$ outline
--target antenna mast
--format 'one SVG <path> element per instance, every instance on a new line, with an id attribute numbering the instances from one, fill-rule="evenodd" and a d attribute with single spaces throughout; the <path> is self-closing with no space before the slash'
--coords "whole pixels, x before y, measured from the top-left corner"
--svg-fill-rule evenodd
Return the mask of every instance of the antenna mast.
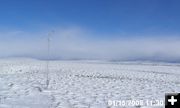
<path id="1" fill-rule="evenodd" d="M 47 45 L 48 45 L 47 48 L 48 46 L 47 51 L 47 57 L 46 70 L 47 68 L 46 73 L 46 88 L 48 88 L 50 80 L 49 75 L 49 69 L 50 55 L 50 43 L 52 35 L 54 32 L 55 31 L 52 31 L 48 33 L 47 42 L 48 42 Z"/>

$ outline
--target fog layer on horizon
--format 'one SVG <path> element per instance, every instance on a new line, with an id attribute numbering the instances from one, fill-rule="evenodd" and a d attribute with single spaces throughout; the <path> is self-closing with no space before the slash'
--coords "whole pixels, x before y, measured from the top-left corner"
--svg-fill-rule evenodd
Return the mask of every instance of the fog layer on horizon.
<path id="1" fill-rule="evenodd" d="M 109 38 L 96 38 L 99 36 L 96 34 L 90 33 L 83 30 L 79 28 L 70 28 L 62 29 L 56 29 L 52 35 L 50 43 L 50 55 L 51 59 L 91 59 L 114 60 L 147 60 L 176 61 L 180 61 L 180 38 L 171 36 L 167 36 L 155 37 L 156 36 L 148 37 L 145 36 L 141 37 L 137 37 L 111 38 L 111 35 L 105 37 Z M 13 57 L 17 56 L 22 57 L 33 57 L 41 59 L 47 59 L 47 32 L 32 33 L 20 31 L 11 31 L 7 32 L 0 32 L 0 57 Z"/>

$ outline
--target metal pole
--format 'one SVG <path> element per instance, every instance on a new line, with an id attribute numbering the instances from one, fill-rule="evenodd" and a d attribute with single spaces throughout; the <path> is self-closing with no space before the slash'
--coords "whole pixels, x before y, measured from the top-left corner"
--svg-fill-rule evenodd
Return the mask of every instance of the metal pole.
<path id="1" fill-rule="evenodd" d="M 46 88 L 48 88 L 50 80 L 49 75 L 49 64 L 50 60 L 49 62 L 50 58 L 50 46 L 51 36 L 54 31 L 53 31 L 49 33 L 48 36 L 47 40 L 48 44 L 47 48 L 48 47 L 47 51 L 48 49 L 47 56 L 47 62 L 46 69 L 47 67 L 46 80 Z"/>

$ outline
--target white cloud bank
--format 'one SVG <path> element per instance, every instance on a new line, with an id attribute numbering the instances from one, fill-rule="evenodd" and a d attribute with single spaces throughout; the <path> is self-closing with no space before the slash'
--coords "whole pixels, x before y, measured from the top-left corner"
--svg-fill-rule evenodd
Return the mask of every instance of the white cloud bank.
<path id="1" fill-rule="evenodd" d="M 80 28 L 73 27 L 71 28 L 62 28 L 56 29 L 52 37 L 51 42 L 51 58 L 56 59 L 95 59 L 118 60 L 151 60 L 174 61 L 180 61 L 180 38 L 177 37 L 163 36 L 155 38 L 154 36 L 151 38 L 142 37 L 132 38 L 111 38 L 110 34 L 108 38 L 104 39 L 100 38 L 96 38 L 97 35 L 89 32 Z M 0 57 L 19 56 L 27 57 L 46 58 L 47 56 L 47 41 L 46 37 L 48 32 L 34 33 L 30 33 L 21 31 L 17 31 L 13 32 L 11 31 L 9 32 L 0 32 Z"/>

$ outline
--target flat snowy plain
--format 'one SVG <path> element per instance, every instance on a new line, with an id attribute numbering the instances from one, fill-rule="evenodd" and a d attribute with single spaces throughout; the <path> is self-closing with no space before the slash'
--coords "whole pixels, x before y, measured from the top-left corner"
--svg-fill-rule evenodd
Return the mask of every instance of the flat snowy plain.
<path id="1" fill-rule="evenodd" d="M 139 62 L 118 62 L 96 61 L 51 61 L 50 64 L 50 75 L 49 73 L 50 83 L 48 89 L 46 89 L 46 62 L 44 61 L 29 59 L 0 59 L 0 108 L 165 108 L 161 105 L 157 106 L 157 100 L 164 100 L 165 93 L 172 92 L 180 92 L 180 64 L 176 63 L 161 63 Z M 153 101 L 153 106 L 140 105 L 132 106 L 112 106 L 108 105 L 109 100 L 146 100 Z"/>

